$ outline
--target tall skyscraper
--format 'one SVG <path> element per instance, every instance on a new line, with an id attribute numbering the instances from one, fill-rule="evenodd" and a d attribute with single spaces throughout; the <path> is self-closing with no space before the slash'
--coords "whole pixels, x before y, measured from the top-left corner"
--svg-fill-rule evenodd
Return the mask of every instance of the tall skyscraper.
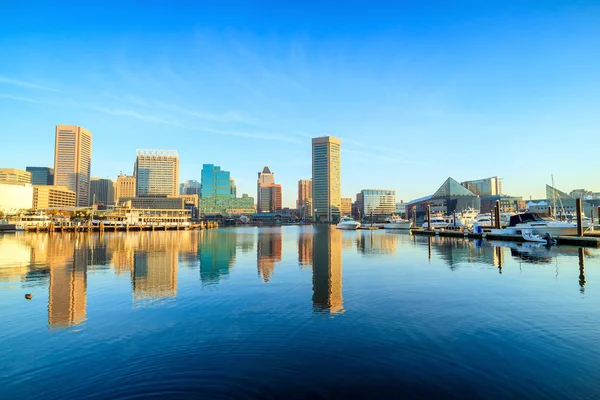
<path id="1" fill-rule="evenodd" d="M 201 175 L 201 198 L 217 197 L 216 198 L 222 197 L 235 197 L 232 193 L 231 179 L 229 171 L 220 170 L 221 168 L 212 164 L 203 164 Z"/>
<path id="2" fill-rule="evenodd" d="M 298 190 L 297 209 L 301 209 L 304 205 L 305 200 L 312 198 L 312 179 L 307 179 L 303 180 L 298 180 Z"/>
<path id="3" fill-rule="evenodd" d="M 136 197 L 136 178 L 133 176 L 129 176 L 121 174 L 117 177 L 116 190 L 116 201 L 118 202 L 122 198 L 129 198 Z"/>
<path id="4" fill-rule="evenodd" d="M 318 222 L 334 222 L 340 220 L 341 202 L 341 156 L 340 152 L 341 140 L 330 136 L 312 138 L 312 204 L 314 220 Z"/>
<path id="5" fill-rule="evenodd" d="M 275 184 L 275 180 L 274 175 L 270 170 L 268 166 L 264 166 L 262 172 L 258 172 L 257 187 L 257 213 L 265 212 L 269 212 L 269 207 L 270 197 L 263 198 L 262 194 L 263 190 L 261 190 L 265 187 Z M 271 192 L 265 191 L 266 194 Z"/>
<path id="6" fill-rule="evenodd" d="M 138 150 L 135 165 L 136 191 L 136 196 L 153 195 L 177 195 L 179 186 L 179 160 L 177 151 L 163 150 Z"/>
<path id="7" fill-rule="evenodd" d="M 76 198 L 77 206 L 86 208 L 89 204 L 92 143 L 92 134 L 84 128 L 78 126 L 64 125 L 57 125 L 55 133 L 54 185 L 59 186 L 64 186 L 68 189 L 76 192 Z"/>
<path id="8" fill-rule="evenodd" d="M 31 173 L 31 181 L 32 185 L 54 185 L 54 169 L 47 167 L 34 167 L 28 166 L 25 170 Z"/>
<path id="9" fill-rule="evenodd" d="M 115 205 L 115 182 L 109 179 L 97 178 L 91 178 L 90 191 L 90 205 L 98 204 L 109 205 Z"/>

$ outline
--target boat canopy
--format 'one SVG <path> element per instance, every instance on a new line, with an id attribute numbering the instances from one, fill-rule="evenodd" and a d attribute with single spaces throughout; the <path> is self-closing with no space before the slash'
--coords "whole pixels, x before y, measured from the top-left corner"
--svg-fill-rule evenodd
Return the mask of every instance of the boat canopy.
<path id="1" fill-rule="evenodd" d="M 517 224 L 522 223 L 537 221 L 542 221 L 543 219 L 536 213 L 525 213 L 521 214 L 518 214 L 510 217 L 510 219 L 508 227 L 515 227 Z"/>

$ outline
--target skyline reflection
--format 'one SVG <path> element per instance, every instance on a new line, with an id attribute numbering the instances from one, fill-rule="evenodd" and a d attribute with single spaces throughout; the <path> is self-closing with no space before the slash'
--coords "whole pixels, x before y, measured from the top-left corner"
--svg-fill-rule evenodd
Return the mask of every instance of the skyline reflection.
<path id="1" fill-rule="evenodd" d="M 115 279 L 129 279 L 132 307 L 136 308 L 157 300 L 177 298 L 181 270 L 197 271 L 197 278 L 203 288 L 212 287 L 228 279 L 238 260 L 238 250 L 243 259 L 255 257 L 255 271 L 261 283 L 279 283 L 275 269 L 291 254 L 296 257 L 299 269 L 312 268 L 312 303 L 314 313 L 340 314 L 345 312 L 343 285 L 343 252 L 352 260 L 353 255 L 404 257 L 423 258 L 433 264 L 439 260 L 453 271 L 467 265 L 482 264 L 495 267 L 500 274 L 505 273 L 507 263 L 539 265 L 556 264 L 565 259 L 579 264 L 578 286 L 583 294 L 588 281 L 585 272 L 585 259 L 598 257 L 598 251 L 564 246 L 547 247 L 528 243 L 493 242 L 410 235 L 406 233 L 388 233 L 381 231 L 340 231 L 329 225 L 296 228 L 242 228 L 223 228 L 202 232 L 184 231 L 88 234 L 82 233 L 47 234 L 43 233 L 0 235 L 0 282 L 3 290 L 25 290 L 34 292 L 42 286 L 48 295 L 47 320 L 50 329 L 62 329 L 79 325 L 88 318 L 88 280 L 93 278 L 93 271 L 113 271 Z M 298 236 L 291 241 L 283 241 L 286 234 Z M 297 247 L 294 252 L 285 251 L 290 244 Z"/>

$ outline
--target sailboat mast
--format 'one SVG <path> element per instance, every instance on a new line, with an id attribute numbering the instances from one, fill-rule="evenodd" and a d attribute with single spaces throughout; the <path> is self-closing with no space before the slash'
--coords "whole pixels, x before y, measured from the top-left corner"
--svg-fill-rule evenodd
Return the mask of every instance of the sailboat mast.
<path id="1" fill-rule="evenodd" d="M 553 174 L 551 174 L 552 187 L 553 207 L 553 218 L 556 218 L 556 198 L 555 191 Z"/>

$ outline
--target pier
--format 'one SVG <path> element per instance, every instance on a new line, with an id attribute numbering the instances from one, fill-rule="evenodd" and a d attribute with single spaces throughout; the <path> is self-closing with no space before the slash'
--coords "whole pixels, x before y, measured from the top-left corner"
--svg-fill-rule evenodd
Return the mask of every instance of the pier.
<path id="1" fill-rule="evenodd" d="M 51 233 L 72 232 L 127 232 L 150 231 L 166 231 L 189 230 L 201 230 L 218 228 L 219 225 L 217 221 L 205 221 L 188 225 L 177 224 L 179 225 L 105 225 L 101 222 L 98 226 L 89 224 L 81 225 L 65 224 L 33 225 L 25 227 L 25 232 L 47 232 Z"/>
<path id="2" fill-rule="evenodd" d="M 476 233 L 458 230 L 426 230 L 419 228 L 414 228 L 410 230 L 412 234 L 434 236 L 476 239 L 481 239 L 516 242 L 525 242 L 522 235 L 494 234 L 483 232 L 485 233 Z M 600 247 L 600 233 L 592 232 L 594 233 L 587 233 L 580 237 L 576 236 L 564 236 L 552 237 L 557 240 L 557 244 L 564 245 L 569 245 L 587 247 Z"/>

